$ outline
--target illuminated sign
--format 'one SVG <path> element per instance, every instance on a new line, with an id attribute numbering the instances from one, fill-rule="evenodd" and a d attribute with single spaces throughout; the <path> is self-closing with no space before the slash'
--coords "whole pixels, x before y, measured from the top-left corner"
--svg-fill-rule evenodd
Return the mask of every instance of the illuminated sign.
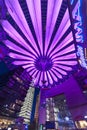
<path id="1" fill-rule="evenodd" d="M 80 59 L 79 62 L 81 66 L 87 69 L 87 66 L 86 61 L 84 55 L 84 51 L 82 46 L 78 45 L 78 43 L 83 43 L 84 39 L 83 38 L 82 31 L 83 33 L 82 26 L 82 20 L 80 11 L 81 7 L 81 0 L 78 0 L 72 12 L 73 19 L 75 20 L 74 27 L 74 28 L 76 31 L 75 35 L 77 44 L 77 55 L 79 58 Z M 72 6 L 75 0 L 71 0 L 71 4 Z"/>

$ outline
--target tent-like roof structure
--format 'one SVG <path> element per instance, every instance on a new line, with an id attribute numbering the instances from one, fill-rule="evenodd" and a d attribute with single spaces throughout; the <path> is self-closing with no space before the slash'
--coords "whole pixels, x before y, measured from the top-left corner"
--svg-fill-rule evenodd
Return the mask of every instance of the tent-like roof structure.
<path id="1" fill-rule="evenodd" d="M 64 80 L 73 69 L 77 64 L 76 48 L 76 44 L 73 32 L 72 19 L 70 12 L 69 4 L 67 0 L 18 0 L 5 0 L 5 2 L 8 12 L 6 19 L 1 21 L 2 26 L 6 32 L 7 34 L 7 38 L 4 42 L 6 46 L 10 49 L 9 56 L 13 58 L 14 60 L 13 64 L 18 65 L 22 65 L 23 68 L 27 70 L 31 76 L 35 79 L 35 84 L 38 86 L 42 87 L 44 86 L 49 87 L 49 86 L 57 84 Z"/>

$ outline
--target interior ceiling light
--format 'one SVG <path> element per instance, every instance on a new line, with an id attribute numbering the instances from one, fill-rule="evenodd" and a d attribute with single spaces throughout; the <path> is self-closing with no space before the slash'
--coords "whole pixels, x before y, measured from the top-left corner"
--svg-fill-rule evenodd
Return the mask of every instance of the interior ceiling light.
<path id="1" fill-rule="evenodd" d="M 23 1 L 19 0 L 5 0 L 5 2 L 8 12 L 9 12 L 6 20 L 2 20 L 1 23 L 4 29 L 8 35 L 7 40 L 3 41 L 10 50 L 11 50 L 9 54 L 10 57 L 14 58 L 14 60 L 13 64 L 18 65 L 20 65 L 29 72 L 29 74 L 35 78 L 35 84 L 40 86 L 40 87 L 44 85 L 47 86 L 52 85 L 59 82 L 66 76 L 68 75 L 68 72 L 72 71 L 73 67 L 77 64 L 77 60 L 76 53 L 75 44 L 72 32 L 72 28 L 71 24 L 70 17 L 67 0 L 36 0 L 29 0 Z"/>

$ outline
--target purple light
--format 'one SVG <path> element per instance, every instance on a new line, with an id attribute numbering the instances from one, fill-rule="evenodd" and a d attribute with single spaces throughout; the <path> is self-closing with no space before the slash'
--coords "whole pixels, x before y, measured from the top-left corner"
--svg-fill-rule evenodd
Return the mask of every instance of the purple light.
<path id="1" fill-rule="evenodd" d="M 36 82 L 36 84 L 39 84 L 40 80 L 41 72 L 39 70 L 36 77 L 35 76 Z"/>
<path id="2" fill-rule="evenodd" d="M 42 50 L 43 46 L 42 33 L 42 23 L 41 10 L 41 0 L 38 0 L 36 3 L 36 0 L 32 1 L 34 2 L 35 13 L 37 22 L 38 30 L 39 39 L 38 40 L 39 46 L 42 46 L 40 47 L 41 49 L 41 53 L 43 49 Z M 35 23 L 35 22 L 34 21 L 34 23 Z"/>
<path id="3" fill-rule="evenodd" d="M 58 52 L 58 51 L 67 45 L 71 42 L 73 41 L 72 32 L 71 33 L 70 32 L 68 36 L 67 34 L 67 36 L 55 49 L 55 51 L 51 51 L 50 56 L 54 56 L 52 55 Z"/>
<path id="4" fill-rule="evenodd" d="M 43 84 L 42 80 L 43 82 L 43 73 L 41 73 L 40 78 L 40 80 L 39 83 L 41 87 Z"/>
<path id="5" fill-rule="evenodd" d="M 31 76 L 33 72 L 36 71 L 34 67 L 32 67 L 32 64 L 27 70 L 26 68 L 27 72 L 29 72 Z"/>
<path id="6" fill-rule="evenodd" d="M 71 71 L 72 69 L 72 68 L 67 66 L 61 65 L 57 64 L 59 65 L 54 65 L 55 68 L 58 67 L 62 69 L 63 67 L 64 70 Z"/>
<path id="7" fill-rule="evenodd" d="M 66 54 L 75 50 L 75 47 L 73 43 L 72 45 L 61 51 L 56 55 L 58 56 L 62 56 L 60 55 Z"/>
<path id="8" fill-rule="evenodd" d="M 33 67 L 32 66 L 31 64 L 26 64 L 28 65 L 23 65 L 23 68 L 26 69 L 30 67 L 30 69 L 32 67 L 32 68 L 35 68 L 33 65 Z"/>
<path id="9" fill-rule="evenodd" d="M 30 64 L 30 62 L 34 63 L 33 59 L 29 58 L 31 57 L 24 56 L 17 54 L 13 53 L 9 53 L 9 56 L 15 59 L 18 59 L 25 60 L 25 59 L 29 61 Z"/>
<path id="10" fill-rule="evenodd" d="M 18 0 L 5 0 L 5 3 L 10 14 L 14 20 L 17 24 L 24 34 L 28 39 L 30 42 L 31 43 L 34 43 L 32 45 L 34 46 L 32 47 L 38 48 L 37 47 L 35 42 L 29 27 L 27 23 L 24 15 L 22 10 L 21 9 L 20 5 L 19 4 Z M 37 48 L 38 54 L 39 54 L 39 52 Z M 23 21 L 24 24 L 22 24 Z M 13 4 L 14 2 L 14 6 Z"/>
<path id="11" fill-rule="evenodd" d="M 56 74 L 51 70 L 49 70 L 51 76 L 57 83 L 58 81 L 58 79 Z"/>
<path id="12" fill-rule="evenodd" d="M 55 62 L 60 60 L 64 60 L 67 59 L 65 60 L 71 59 L 75 59 L 76 58 L 76 54 L 74 52 L 73 54 L 69 54 L 64 56 L 58 57 L 56 57 L 51 61 Z"/>
<path id="13" fill-rule="evenodd" d="M 64 75 L 66 75 L 68 74 L 64 71 L 58 68 L 56 68 L 57 71 Z M 54 66 L 53 68 L 55 68 Z"/>
<path id="14" fill-rule="evenodd" d="M 15 43 L 10 42 L 12 41 L 6 40 L 4 42 L 6 46 L 12 50 L 16 51 L 14 52 L 20 52 L 18 53 L 22 54 L 26 56 L 27 54 L 27 56 L 32 58 L 32 59 L 36 58 L 27 51 L 16 45 L 15 44 Z"/>
<path id="15" fill-rule="evenodd" d="M 48 85 L 47 73 L 45 71 L 44 74 L 44 78 L 46 82 L 46 85 Z"/>
<path id="16" fill-rule="evenodd" d="M 54 63 L 54 65 L 61 64 L 70 65 L 73 66 L 71 65 L 76 65 L 77 63 L 77 61 L 69 61 L 65 60 L 67 61 L 58 61 Z"/>
<path id="17" fill-rule="evenodd" d="M 53 64 L 52 60 L 48 57 L 46 56 L 41 56 L 36 59 L 34 65 L 35 63 L 35 68 L 40 71 L 47 71 L 51 69 Z"/>
<path id="18" fill-rule="evenodd" d="M 61 79 L 62 79 L 62 76 L 63 75 L 59 74 L 59 70 L 58 72 L 54 66 L 52 69 L 52 70 L 55 74 L 56 75 Z"/>
<path id="19" fill-rule="evenodd" d="M 40 0 L 38 0 L 36 3 L 35 0 L 29 0 L 31 1 L 26 0 L 26 1 L 30 14 L 34 28 L 37 38 L 41 52 L 42 54 L 43 50 L 42 39 L 42 27 L 41 14 L 41 4 Z"/>
<path id="20" fill-rule="evenodd" d="M 49 72 L 47 70 L 47 76 L 50 84 L 53 84 L 53 79 L 51 77 Z"/>
<path id="21" fill-rule="evenodd" d="M 31 61 L 31 64 L 30 61 L 25 61 L 21 60 L 23 61 L 15 61 L 12 63 L 16 65 L 20 65 L 29 64 L 30 62 L 30 65 L 34 66 L 34 65 Z"/>
<path id="22" fill-rule="evenodd" d="M 60 39 L 69 27 L 71 23 L 70 24 L 69 15 L 68 9 L 67 9 L 63 18 L 57 32 L 55 36 L 53 41 L 49 50 L 49 52 L 53 49 L 56 44 Z M 48 54 L 49 54 L 49 53 L 48 52 Z"/>
<path id="23" fill-rule="evenodd" d="M 32 77 L 33 73 L 37 70 L 34 68 L 29 68 L 28 67 L 27 72 L 29 72 Z"/>
<path id="24" fill-rule="evenodd" d="M 31 52 L 33 52 L 31 53 L 37 55 L 34 50 L 30 47 L 28 43 L 25 42 L 25 41 L 19 34 L 11 25 L 8 21 L 4 20 L 1 22 L 1 23 L 4 29 L 13 39 L 19 43 L 19 45 L 21 45 L 26 49 Z"/>
<path id="25" fill-rule="evenodd" d="M 49 0 L 48 3 L 47 13 L 47 17 L 46 30 L 46 35 L 45 44 L 46 46 L 45 51 L 45 55 L 50 41 L 53 30 L 58 16 L 59 14 L 60 9 L 62 2 L 62 0 L 59 1 L 59 2 L 56 0 L 51 0 L 51 3 Z"/>
<path id="26" fill-rule="evenodd" d="M 25 1 L 27 5 L 28 9 L 31 19 L 32 25 L 34 29 L 37 40 L 38 41 L 34 41 L 35 37 L 33 33 L 31 33 L 30 23 L 27 23 L 26 18 L 23 11 L 22 10 L 22 6 L 20 6 L 20 2 L 17 0 L 5 0 L 5 3 L 7 7 L 9 13 L 20 29 L 25 36 L 21 36 L 21 32 L 20 35 L 15 28 L 9 22 L 5 20 L 1 20 L 1 23 L 4 29 L 8 34 L 16 43 L 11 42 L 10 39 L 5 41 L 4 42 L 7 47 L 11 50 L 13 50 L 8 55 L 14 59 L 13 64 L 22 66 L 35 80 L 35 85 L 42 87 L 52 85 L 56 82 L 60 82 L 61 79 L 68 74 L 69 71 L 73 70 L 73 66 L 77 64 L 76 54 L 75 51 L 76 51 L 74 43 L 73 35 L 71 29 L 70 31 L 64 39 L 63 36 L 67 31 L 71 25 L 68 7 L 67 8 L 62 19 L 52 42 L 50 42 L 54 29 L 56 25 L 57 20 L 60 20 L 59 15 L 60 17 L 60 9 L 62 8 L 63 0 L 49 0 L 45 3 L 47 3 L 47 13 L 45 9 L 45 11 L 47 14 L 46 24 L 44 28 L 46 27 L 46 30 L 42 30 L 42 25 L 43 23 L 41 14 L 45 14 L 44 13 L 41 7 L 42 2 L 41 0 L 37 0 L 37 2 L 34 0 L 27 0 Z M 45 32 L 45 39 L 43 39 L 42 33 L 43 35 Z M 26 42 L 25 38 L 26 36 L 28 41 Z M 59 42 L 61 38 L 62 38 L 61 42 Z"/>
<path id="27" fill-rule="evenodd" d="M 37 69 L 34 74 L 33 75 L 33 76 L 35 79 L 36 80 L 37 75 L 39 71 Z"/>

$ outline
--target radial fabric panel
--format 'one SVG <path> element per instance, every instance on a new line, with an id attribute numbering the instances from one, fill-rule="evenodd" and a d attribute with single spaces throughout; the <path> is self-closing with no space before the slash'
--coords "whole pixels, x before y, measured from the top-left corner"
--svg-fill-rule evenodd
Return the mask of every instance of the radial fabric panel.
<path id="1" fill-rule="evenodd" d="M 73 36 L 72 27 L 70 17 L 67 0 L 15 0 L 5 0 L 5 2 L 8 12 L 7 18 L 6 20 L 2 20 L 1 23 L 3 27 L 7 34 L 7 38 L 4 42 L 9 49 L 10 49 L 9 56 L 13 58 L 14 60 L 13 64 L 18 65 L 20 65 L 29 72 L 29 73 L 34 79 L 36 86 L 43 87 L 47 87 L 55 85 L 56 83 L 60 83 L 68 74 L 70 72 L 74 69 L 72 68 L 77 65 L 77 61 L 75 43 Z"/>

